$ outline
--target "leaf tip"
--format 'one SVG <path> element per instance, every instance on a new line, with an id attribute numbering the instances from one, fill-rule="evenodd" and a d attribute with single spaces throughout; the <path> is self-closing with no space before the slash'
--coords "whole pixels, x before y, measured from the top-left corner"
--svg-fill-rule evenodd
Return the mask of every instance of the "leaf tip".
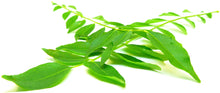
<path id="1" fill-rule="evenodd" d="M 2 75 L 2 78 L 7 79 L 5 80 L 13 81 L 13 77 L 10 75 Z"/>

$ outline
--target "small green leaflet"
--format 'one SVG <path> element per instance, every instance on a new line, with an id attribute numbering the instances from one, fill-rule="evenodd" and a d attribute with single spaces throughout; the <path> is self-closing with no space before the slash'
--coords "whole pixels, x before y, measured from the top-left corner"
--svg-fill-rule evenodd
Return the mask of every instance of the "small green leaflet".
<path id="1" fill-rule="evenodd" d="M 15 83 L 20 87 L 25 89 L 32 90 L 40 89 L 49 88 L 53 87 L 61 83 L 66 77 L 71 70 L 71 68 L 67 66 L 59 64 L 60 63 L 44 63 L 46 64 L 42 64 L 36 67 L 32 68 L 25 72 L 17 75 L 3 75 L 2 77 L 7 80 L 11 81 Z"/>
<path id="2" fill-rule="evenodd" d="M 167 20 L 159 18 L 153 18 L 155 19 L 150 19 L 145 22 L 145 23 L 149 24 L 161 22 L 167 21 Z"/>
<path id="3" fill-rule="evenodd" d="M 130 44 L 125 46 L 128 46 L 122 50 L 124 50 L 124 51 L 131 54 L 136 56 L 148 58 L 157 59 L 163 61 L 167 60 L 167 58 L 162 54 L 155 52 L 151 49 L 145 46 L 141 45 Z"/>
<path id="4" fill-rule="evenodd" d="M 172 22 L 172 24 L 176 26 L 178 29 L 179 27 L 179 29 L 183 34 L 187 35 L 187 33 L 186 28 L 182 25 L 176 22 Z"/>
<path id="5" fill-rule="evenodd" d="M 149 31 L 148 36 L 148 38 L 154 46 L 160 49 L 168 59 L 172 65 L 187 72 L 198 82 L 200 82 L 200 79 L 199 78 L 194 71 L 194 70 L 191 64 L 189 56 L 187 52 L 182 46 L 181 44 L 174 39 L 160 33 Z"/>
<path id="6" fill-rule="evenodd" d="M 55 62 L 57 62 L 63 64 L 72 66 L 77 65 L 83 64 L 82 63 L 87 61 L 88 60 L 84 57 L 79 56 L 71 53 L 69 52 L 59 51 L 61 50 L 46 49 L 43 48 L 44 51 L 50 56 L 54 58 Z"/>
<path id="7" fill-rule="evenodd" d="M 56 11 L 62 8 L 61 6 L 55 6 L 53 10 L 54 11 Z"/>
<path id="8" fill-rule="evenodd" d="M 88 41 L 90 42 L 94 40 L 98 37 L 104 34 L 105 30 L 105 28 L 102 28 L 97 31 L 93 33 L 88 37 Z"/>
<path id="9" fill-rule="evenodd" d="M 125 81 L 124 79 L 115 68 L 109 65 L 103 64 L 105 65 L 101 66 L 100 62 L 85 62 L 84 65 L 90 69 L 88 70 L 93 72 L 91 74 L 91 72 L 89 73 L 98 79 L 106 82 L 112 83 L 118 85 L 122 87 L 125 87 Z"/>
<path id="10" fill-rule="evenodd" d="M 102 53 L 101 58 L 101 64 L 100 62 L 101 66 L 103 66 L 110 56 L 113 51 L 113 46 L 114 48 L 113 43 L 110 43 L 107 47 L 105 51 Z"/>
<path id="11" fill-rule="evenodd" d="M 104 17 L 101 15 L 95 17 L 92 19 L 96 19 L 101 21 L 108 22 L 105 18 L 104 20 Z"/>
<path id="12" fill-rule="evenodd" d="M 75 42 L 75 43 L 63 45 L 56 48 L 58 50 L 62 50 L 70 52 L 74 54 L 81 55 L 85 56 L 87 53 L 89 47 L 89 43 L 87 42 Z"/>
<path id="13" fill-rule="evenodd" d="M 152 26 L 150 24 L 143 22 L 135 22 L 131 24 L 128 26 L 137 27 L 143 27 Z"/>
<path id="14" fill-rule="evenodd" d="M 189 19 L 188 18 L 184 18 L 194 29 L 195 27 L 195 23 Z"/>
<path id="15" fill-rule="evenodd" d="M 77 8 L 75 6 L 71 5 L 67 6 L 75 10 L 77 10 Z"/>
<path id="16" fill-rule="evenodd" d="M 63 14 L 62 16 L 64 20 L 68 19 L 66 18 L 72 13 L 69 11 L 64 13 Z"/>
<path id="17" fill-rule="evenodd" d="M 90 34 L 92 32 L 95 27 L 95 24 L 89 24 L 91 25 L 87 25 L 83 27 L 82 27 L 78 30 L 77 30 L 75 34 L 75 38 L 76 40 L 80 38 L 81 37 L 87 37 L 89 33 Z"/>
<path id="18" fill-rule="evenodd" d="M 86 23 L 86 20 L 81 20 L 83 21 L 77 21 L 71 25 L 70 26 L 69 31 L 68 29 L 68 33 L 70 33 L 74 31 L 82 26 Z"/>
<path id="19" fill-rule="evenodd" d="M 66 27 L 67 29 L 70 28 L 71 25 L 74 24 L 78 17 L 77 15 L 70 17 L 66 22 Z"/>
<path id="20" fill-rule="evenodd" d="M 90 43 L 90 46 L 88 50 L 89 50 L 88 53 L 88 55 L 97 49 L 102 47 L 103 46 L 107 45 L 115 39 L 119 34 L 119 32 L 115 30 L 112 30 L 108 32 L 105 32 L 101 35 L 97 36 L 95 39 L 87 41 Z"/>
<path id="21" fill-rule="evenodd" d="M 159 31 L 163 33 L 163 34 L 175 39 L 175 37 L 172 33 L 167 30 L 161 28 L 157 28 Z"/>
<path id="22" fill-rule="evenodd" d="M 205 18 L 204 18 L 200 16 L 198 16 L 201 20 L 203 23 L 207 23 L 206 22 Z"/>
<path id="23" fill-rule="evenodd" d="M 181 16 L 173 12 L 169 12 L 167 13 L 163 13 L 160 15 L 158 16 L 176 16 L 178 17 Z"/>
<path id="24" fill-rule="evenodd" d="M 120 44 L 121 44 L 129 39 L 132 35 L 132 31 L 118 31 L 119 35 L 113 40 L 113 45 L 116 46 Z"/>
<path id="25" fill-rule="evenodd" d="M 206 16 L 211 19 L 212 17 L 212 13 L 207 13 Z"/>
<path id="26" fill-rule="evenodd" d="M 118 27 L 124 26 L 124 24 L 117 22 L 104 22 L 107 24 L 112 25 Z"/>
<path id="27" fill-rule="evenodd" d="M 186 9 L 181 12 L 185 13 L 192 13 L 192 12 Z"/>
<path id="28" fill-rule="evenodd" d="M 111 64 L 115 64 L 122 65 L 134 68 L 149 70 L 160 70 L 162 69 L 158 66 L 154 64 L 148 63 L 146 63 L 134 57 L 130 56 L 126 54 L 118 53 L 113 53 L 113 56 L 110 57 L 111 63 Z"/>

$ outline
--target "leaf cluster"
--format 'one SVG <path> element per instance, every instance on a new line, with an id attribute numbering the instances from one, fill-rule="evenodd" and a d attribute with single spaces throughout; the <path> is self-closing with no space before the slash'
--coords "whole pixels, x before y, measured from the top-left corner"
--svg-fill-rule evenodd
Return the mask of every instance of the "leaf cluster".
<path id="1" fill-rule="evenodd" d="M 175 27 L 179 32 L 186 35 L 187 33 L 186 26 L 181 23 L 183 21 L 187 22 L 191 27 L 195 28 L 195 23 L 190 18 L 199 18 L 204 24 L 206 21 L 205 16 L 212 19 L 212 14 L 218 12 L 218 11 L 196 14 L 192 14 L 189 10 L 185 10 L 182 12 L 189 15 L 185 16 L 180 16 L 179 14 L 172 12 L 163 13 L 157 18 L 148 19 L 144 22 L 135 22 L 131 24 L 126 25 L 118 22 L 114 22 L 106 20 L 103 16 L 98 16 L 93 18 L 89 18 L 85 17 L 82 13 L 78 11 L 76 7 L 72 5 L 67 6 L 65 5 L 60 5 L 53 3 L 54 7 L 53 11 L 58 11 L 56 10 L 63 9 L 67 11 L 62 14 L 62 18 L 65 20 L 66 24 L 67 33 L 74 34 L 76 41 L 72 43 L 59 46 L 55 49 L 49 49 L 43 48 L 43 51 L 53 58 L 53 62 L 46 63 L 33 68 L 23 73 L 16 75 L 3 75 L 2 77 L 17 84 L 20 87 L 30 90 L 42 89 L 46 88 L 50 88 L 57 85 L 62 82 L 71 70 L 73 68 L 83 65 L 88 68 L 88 73 L 93 76 L 99 80 L 114 84 L 122 87 L 126 86 L 125 80 L 121 74 L 115 69 L 113 65 L 120 65 L 129 67 L 133 68 L 149 70 L 154 71 L 162 71 L 160 65 L 151 62 L 147 62 L 140 58 L 145 58 L 149 59 L 158 60 L 162 62 L 169 61 L 173 66 L 186 72 L 190 74 L 195 81 L 201 82 L 199 78 L 195 72 L 192 65 L 191 66 L 190 58 L 187 52 L 180 43 L 176 40 L 174 35 L 170 32 L 173 31 L 167 25 L 173 25 L 170 27 Z M 129 43 L 138 39 L 143 39 L 149 41 L 150 46 L 143 42 L 136 44 Z M 87 20 L 93 23 L 92 24 L 88 24 Z M 171 18 L 173 19 L 168 19 L 167 17 Z"/>

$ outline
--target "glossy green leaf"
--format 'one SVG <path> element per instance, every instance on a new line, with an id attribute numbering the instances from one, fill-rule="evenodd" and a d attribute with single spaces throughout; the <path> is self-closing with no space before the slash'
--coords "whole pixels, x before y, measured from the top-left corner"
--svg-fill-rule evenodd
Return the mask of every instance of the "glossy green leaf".
<path id="1" fill-rule="evenodd" d="M 82 18 L 83 14 L 79 11 L 74 12 L 79 16 L 81 16 Z"/>
<path id="2" fill-rule="evenodd" d="M 98 37 L 103 35 L 105 31 L 105 28 L 102 28 L 97 31 L 93 33 L 88 37 L 88 41 L 90 42 L 94 40 Z"/>
<path id="3" fill-rule="evenodd" d="M 105 22 L 105 23 L 116 26 L 116 27 L 120 27 L 125 25 L 124 24 L 117 22 Z"/>
<path id="4" fill-rule="evenodd" d="M 56 11 L 62 8 L 61 6 L 55 6 L 53 10 L 54 11 Z"/>
<path id="5" fill-rule="evenodd" d="M 148 36 L 148 38 L 154 46 L 161 50 L 168 59 L 172 65 L 187 72 L 198 82 L 200 82 L 200 79 L 199 78 L 194 71 L 194 70 L 191 64 L 189 56 L 187 52 L 182 46 L 181 44 L 174 39 L 160 33 L 154 32 L 149 31 Z"/>
<path id="6" fill-rule="evenodd" d="M 195 27 L 195 23 L 189 19 L 188 18 L 184 18 L 194 29 Z"/>
<path id="7" fill-rule="evenodd" d="M 102 21 L 107 22 L 106 18 L 105 20 L 104 17 L 101 15 L 95 17 L 92 19 L 96 19 Z"/>
<path id="8" fill-rule="evenodd" d="M 122 87 L 125 87 L 125 81 L 124 79 L 115 68 L 109 65 L 103 64 L 105 65 L 101 66 L 100 62 L 88 62 L 84 63 L 85 66 L 89 68 L 89 70 L 90 70 L 94 73 L 90 75 L 92 75 L 98 79 L 106 82 L 111 83 L 118 85 Z"/>
<path id="9" fill-rule="evenodd" d="M 163 13 L 160 15 L 158 16 L 179 16 L 177 17 L 181 16 L 173 12 L 169 12 L 167 13 Z"/>
<path id="10" fill-rule="evenodd" d="M 71 5 L 67 6 L 75 10 L 77 10 L 77 8 L 75 6 Z"/>
<path id="11" fill-rule="evenodd" d="M 137 27 L 143 27 L 152 26 L 150 24 L 142 22 L 135 22 L 131 24 L 128 26 Z"/>
<path id="12" fill-rule="evenodd" d="M 206 19 L 200 16 L 198 16 L 203 23 L 206 23 Z"/>
<path id="13" fill-rule="evenodd" d="M 66 22 L 66 27 L 67 29 L 71 27 L 70 26 L 74 24 L 78 17 L 77 15 L 70 17 Z"/>
<path id="14" fill-rule="evenodd" d="M 56 48 L 58 50 L 62 50 L 70 52 L 78 55 L 82 55 L 85 56 L 86 55 L 89 48 L 89 45 L 91 45 L 87 42 L 75 42 L 75 43 L 63 45 Z"/>
<path id="15" fill-rule="evenodd" d="M 212 17 L 212 13 L 207 13 L 206 16 L 211 19 Z"/>
<path id="16" fill-rule="evenodd" d="M 114 48 L 113 43 L 110 43 L 107 47 L 105 51 L 102 53 L 101 58 L 101 63 L 100 63 L 102 67 L 104 65 L 107 60 L 108 60 L 110 56 L 113 51 L 113 46 Z"/>
<path id="17" fill-rule="evenodd" d="M 145 22 L 146 23 L 148 24 L 161 22 L 167 21 L 167 20 L 159 18 L 153 18 L 155 19 L 150 19 Z"/>
<path id="18" fill-rule="evenodd" d="M 71 68 L 67 66 L 59 64 L 60 63 L 47 63 L 40 65 L 30 69 L 27 71 L 23 73 L 16 75 L 3 75 L 2 77 L 7 80 L 11 81 L 17 84 L 18 86 L 28 90 L 34 90 L 39 89 L 50 88 L 55 86 L 61 83 L 65 78 L 71 70 Z"/>
<path id="19" fill-rule="evenodd" d="M 175 37 L 172 33 L 167 30 L 161 28 L 157 28 L 159 31 L 163 33 L 163 34 L 175 39 Z"/>
<path id="20" fill-rule="evenodd" d="M 193 13 L 187 9 L 186 9 L 181 12 L 185 13 Z"/>
<path id="21" fill-rule="evenodd" d="M 81 37 L 88 37 L 88 35 L 92 32 L 95 27 L 95 24 L 88 24 L 90 25 L 85 25 L 87 26 L 82 27 L 76 31 L 75 38 L 76 40 L 80 38 Z"/>
<path id="22" fill-rule="evenodd" d="M 116 46 L 120 44 L 121 44 L 129 39 L 132 35 L 132 31 L 118 31 L 119 35 L 113 40 L 113 45 Z"/>
<path id="23" fill-rule="evenodd" d="M 130 67 L 135 68 L 149 70 L 160 70 L 162 69 L 158 66 L 154 64 L 144 62 L 136 58 L 125 54 L 119 53 L 114 53 L 113 56 L 110 57 L 111 63 L 112 64 L 116 64 Z"/>
<path id="24" fill-rule="evenodd" d="M 74 31 L 84 25 L 86 22 L 87 21 L 83 20 L 81 21 L 77 21 L 71 25 L 68 31 L 68 33 L 70 33 Z"/>
<path id="25" fill-rule="evenodd" d="M 72 65 L 78 65 L 82 64 L 82 63 L 87 61 L 88 60 L 84 57 L 79 56 L 69 52 L 59 51 L 61 50 L 46 49 L 43 48 L 43 49 L 49 56 L 53 57 L 55 61 L 62 64 L 74 66 Z"/>
<path id="26" fill-rule="evenodd" d="M 94 51 L 90 54 L 89 53 L 89 57 L 95 56 L 99 55 L 103 53 L 105 49 L 101 47 L 102 48 L 99 48 Z"/>
<path id="27" fill-rule="evenodd" d="M 187 35 L 187 33 L 186 28 L 182 25 L 176 22 L 172 22 L 172 24 L 176 26 L 178 29 L 179 27 L 179 29 L 183 34 Z"/>
<path id="28" fill-rule="evenodd" d="M 107 45 L 115 39 L 119 34 L 119 32 L 114 30 L 110 30 L 112 31 L 106 32 L 104 33 L 93 40 L 88 42 L 90 43 L 90 45 L 88 53 L 89 54 L 96 50 L 96 49 L 100 48 L 105 45 Z"/>
<path id="29" fill-rule="evenodd" d="M 72 13 L 69 11 L 64 13 L 63 14 L 62 16 L 64 20 L 68 19 L 66 18 Z"/>
<path id="30" fill-rule="evenodd" d="M 123 49 L 124 51 L 135 56 L 143 57 L 148 58 L 156 59 L 164 61 L 168 59 L 162 54 L 155 52 L 151 49 L 143 45 L 140 45 L 130 44 L 125 46 L 127 47 Z"/>

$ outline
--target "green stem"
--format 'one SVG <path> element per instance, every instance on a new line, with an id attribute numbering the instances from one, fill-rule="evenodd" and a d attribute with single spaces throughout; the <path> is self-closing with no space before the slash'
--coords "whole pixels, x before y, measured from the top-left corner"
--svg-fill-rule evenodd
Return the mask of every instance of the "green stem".
<path id="1" fill-rule="evenodd" d="M 169 20 L 166 22 L 162 24 L 158 25 L 151 29 L 150 28 L 151 31 L 159 27 L 161 27 L 169 23 L 182 19 L 193 17 L 205 15 L 211 13 L 219 13 L 219 11 L 214 11 L 212 12 L 204 13 L 192 15 L 181 17 L 171 20 Z"/>

